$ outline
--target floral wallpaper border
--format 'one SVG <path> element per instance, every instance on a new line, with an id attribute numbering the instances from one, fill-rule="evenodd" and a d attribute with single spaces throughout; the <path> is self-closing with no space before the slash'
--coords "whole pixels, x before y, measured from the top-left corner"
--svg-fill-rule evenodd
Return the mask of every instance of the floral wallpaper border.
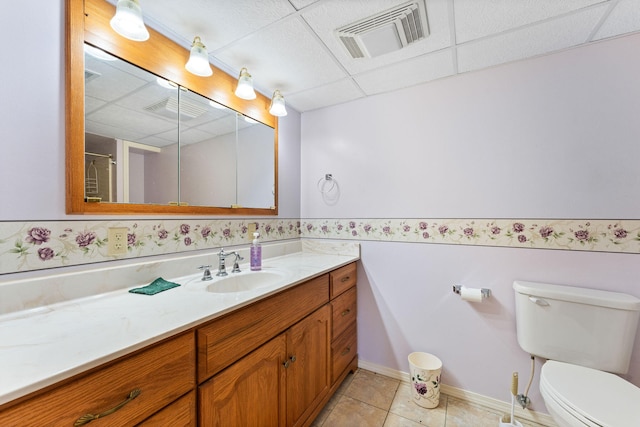
<path id="1" fill-rule="evenodd" d="M 320 238 L 423 243 L 473 245 L 509 247 L 628 253 L 640 253 L 640 220 L 586 220 L 564 219 L 325 219 L 301 220 L 301 237 Z"/>
<path id="2" fill-rule="evenodd" d="M 217 248 L 250 243 L 249 225 L 255 223 L 263 241 L 275 241 L 299 238 L 299 219 L 254 219 L 215 219 L 140 220 L 124 221 L 56 221 L 24 222 L 0 222 L 0 274 L 85 264 L 113 260 Z M 111 227 L 128 227 L 128 255 L 116 256 L 107 255 L 108 230 Z"/>
<path id="3" fill-rule="evenodd" d="M 279 219 L 246 218 L 242 219 L 193 219 L 106 221 L 66 221 L 0 222 L 0 274 L 86 264 L 119 259 L 184 252 L 250 243 L 249 226 L 255 222 L 264 242 L 303 238 L 405 242 L 416 243 L 473 245 L 627 253 L 640 253 L 640 220 L 523 219 Z M 107 254 L 107 235 L 109 227 L 128 227 L 128 252 L 126 256 L 111 256 Z"/>

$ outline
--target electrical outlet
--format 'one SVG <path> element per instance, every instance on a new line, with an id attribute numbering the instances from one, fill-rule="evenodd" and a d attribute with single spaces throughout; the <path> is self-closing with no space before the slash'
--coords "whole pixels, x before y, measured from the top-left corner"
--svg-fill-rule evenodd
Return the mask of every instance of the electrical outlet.
<path id="1" fill-rule="evenodd" d="M 128 231 L 128 227 L 108 227 L 108 237 L 107 235 L 108 242 L 107 249 L 108 255 L 126 255 L 127 253 L 128 236 L 127 235 Z"/>
<path id="2" fill-rule="evenodd" d="M 255 221 L 250 223 L 248 223 L 247 229 L 248 241 L 251 242 L 253 241 L 253 233 L 256 232 L 257 229 Z"/>

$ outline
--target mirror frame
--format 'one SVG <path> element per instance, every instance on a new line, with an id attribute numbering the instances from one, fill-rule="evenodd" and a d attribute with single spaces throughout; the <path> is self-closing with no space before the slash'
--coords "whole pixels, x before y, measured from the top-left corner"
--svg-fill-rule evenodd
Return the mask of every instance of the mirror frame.
<path id="1" fill-rule="evenodd" d="M 144 42 L 134 42 L 120 36 L 111 29 L 109 22 L 115 11 L 115 7 L 104 0 L 66 0 L 66 61 L 65 65 L 66 159 L 66 214 L 121 214 L 241 215 L 278 215 L 278 118 L 268 114 L 270 99 L 257 92 L 257 99 L 249 101 L 238 98 L 234 93 L 237 79 L 212 65 L 213 77 L 199 77 L 187 72 L 184 66 L 189 56 L 189 50 L 181 46 L 149 27 L 150 39 Z M 85 138 L 84 115 L 84 42 L 104 50 L 120 58 L 254 119 L 274 129 L 274 200 L 275 206 L 271 208 L 221 207 L 205 206 L 86 202 L 84 191 L 84 150 Z"/>

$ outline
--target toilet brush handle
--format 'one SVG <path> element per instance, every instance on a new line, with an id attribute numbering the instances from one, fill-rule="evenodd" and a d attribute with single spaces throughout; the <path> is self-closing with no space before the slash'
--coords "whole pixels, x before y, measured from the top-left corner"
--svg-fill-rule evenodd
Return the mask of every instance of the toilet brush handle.
<path id="1" fill-rule="evenodd" d="M 514 372 L 512 377 L 511 388 L 511 394 L 514 396 L 516 396 L 518 392 L 518 373 L 516 372 Z"/>

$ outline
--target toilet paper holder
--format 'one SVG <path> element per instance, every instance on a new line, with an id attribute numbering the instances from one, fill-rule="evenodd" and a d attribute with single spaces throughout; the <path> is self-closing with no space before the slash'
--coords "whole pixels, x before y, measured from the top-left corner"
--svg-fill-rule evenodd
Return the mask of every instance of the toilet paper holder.
<path id="1" fill-rule="evenodd" d="M 483 300 L 484 299 L 489 298 L 491 295 L 491 290 L 487 288 L 482 288 L 480 289 Z M 461 294 L 462 285 L 455 285 L 454 283 L 453 288 L 453 292 L 459 295 Z"/>

